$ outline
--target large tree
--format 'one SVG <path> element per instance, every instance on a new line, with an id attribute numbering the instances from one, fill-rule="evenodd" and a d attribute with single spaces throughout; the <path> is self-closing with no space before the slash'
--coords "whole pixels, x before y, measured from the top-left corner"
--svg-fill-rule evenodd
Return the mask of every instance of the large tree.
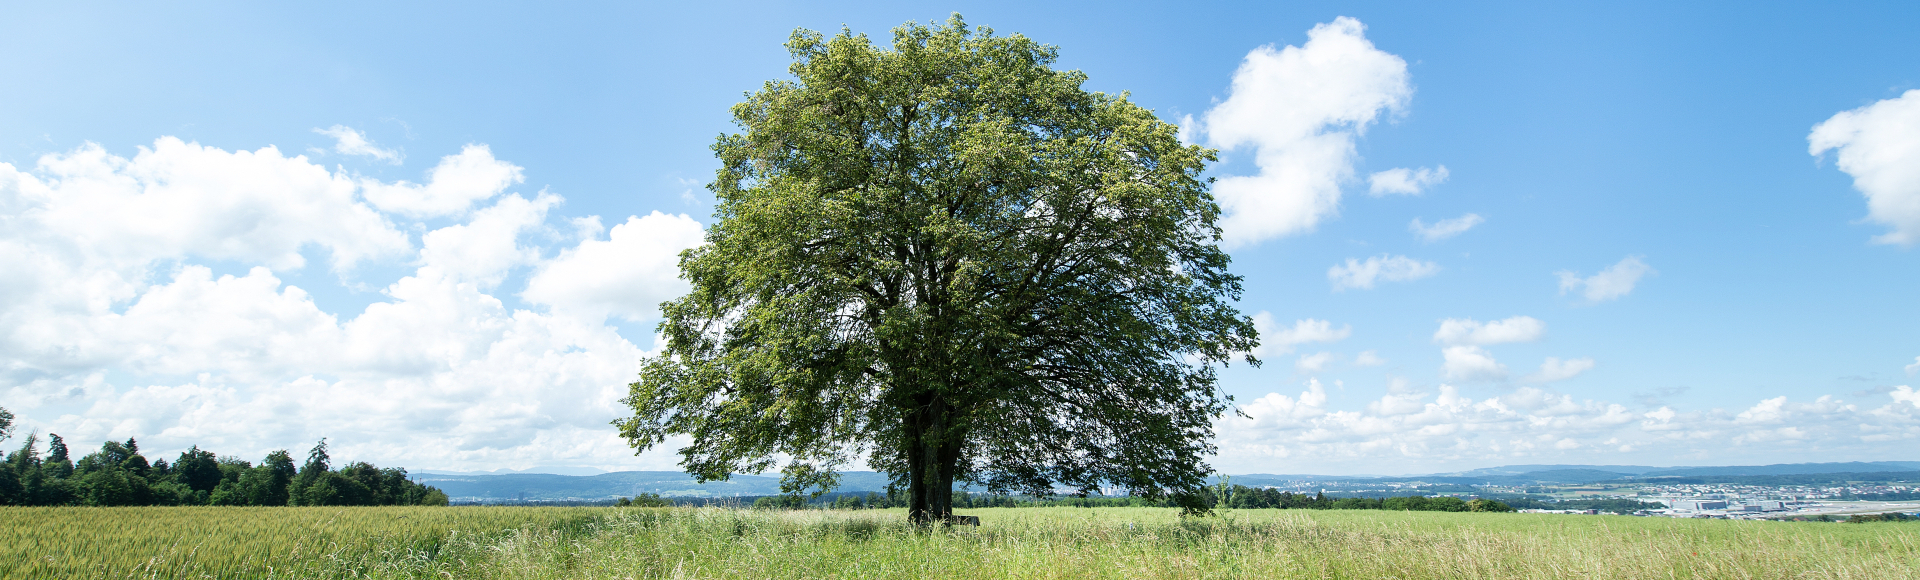
<path id="1" fill-rule="evenodd" d="M 1201 173 L 1214 152 L 1179 142 L 1176 129 L 1126 97 L 1086 91 L 1082 72 L 1054 70 L 1057 48 L 966 26 L 957 15 L 944 25 L 898 27 L 889 50 L 860 35 L 796 31 L 789 41 L 793 80 L 768 82 L 732 110 L 741 133 L 721 136 L 713 149 L 723 164 L 711 186 L 718 206 L 704 245 L 681 254 L 680 268 L 692 291 L 663 305 L 665 349 L 647 360 L 626 401 L 636 415 L 614 422 L 638 452 L 686 434 L 682 465 L 702 481 L 784 465 L 786 491 L 825 490 L 838 481 L 834 472 L 861 456 L 907 492 L 913 522 L 950 519 L 953 483 L 974 482 L 997 492 L 1051 493 L 1058 484 L 1086 491 L 1114 484 L 1151 497 L 1194 491 L 1203 486 L 1212 422 L 1232 404 L 1216 387 L 1216 369 L 1257 345 L 1251 321 L 1231 307 L 1241 288 L 1219 243 L 1218 208 Z"/>

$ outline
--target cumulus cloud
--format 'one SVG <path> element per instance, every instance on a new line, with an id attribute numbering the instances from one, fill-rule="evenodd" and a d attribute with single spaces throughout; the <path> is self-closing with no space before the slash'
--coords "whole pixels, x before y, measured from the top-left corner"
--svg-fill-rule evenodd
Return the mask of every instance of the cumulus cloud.
<path id="1" fill-rule="evenodd" d="M 1466 381 L 1484 381 L 1503 380 L 1509 375 L 1505 366 L 1497 362 L 1488 351 L 1478 346 L 1459 345 L 1446 347 L 1442 350 L 1443 358 L 1442 374 L 1449 380 Z"/>
<path id="2" fill-rule="evenodd" d="M 1912 376 L 1920 372 L 1920 356 L 1917 356 L 1913 364 L 1906 365 L 1903 369 L 1907 375 Z"/>
<path id="3" fill-rule="evenodd" d="M 404 157 L 399 151 L 375 146 L 363 132 L 342 125 L 335 125 L 326 129 L 314 129 L 314 132 L 334 138 L 336 143 L 332 151 L 348 155 L 365 156 L 395 164 L 401 163 Z"/>
<path id="4" fill-rule="evenodd" d="M 565 311 L 596 320 L 611 315 L 636 321 L 657 317 L 659 303 L 685 292 L 686 285 L 678 277 L 678 256 L 681 251 L 700 245 L 704 237 L 704 228 L 689 216 L 663 214 L 656 211 L 644 217 L 634 216 L 612 229 L 607 240 L 588 239 L 544 265 L 530 281 L 522 296 L 533 302 L 549 305 L 557 312 Z"/>
<path id="5" fill-rule="evenodd" d="M 538 249 L 518 243 L 523 234 L 543 227 L 549 209 L 560 202 L 560 197 L 544 193 L 532 201 L 515 194 L 502 198 L 492 206 L 475 212 L 467 223 L 452 225 L 431 231 L 422 238 L 421 263 L 459 281 L 474 283 L 486 289 L 499 284 L 511 268 L 536 262 L 539 258 Z"/>
<path id="6" fill-rule="evenodd" d="M 1555 273 L 1559 277 L 1560 293 L 1564 295 L 1571 291 L 1579 294 L 1590 302 L 1603 302 L 1623 297 L 1633 290 L 1642 277 L 1656 272 L 1637 256 L 1628 256 L 1619 262 L 1591 276 L 1583 278 L 1573 271 L 1562 271 Z"/>
<path id="7" fill-rule="evenodd" d="M 1515 316 L 1510 318 L 1484 323 L 1471 319 L 1444 319 L 1431 339 L 1436 343 L 1450 345 L 1487 345 L 1520 342 L 1532 342 L 1541 338 L 1546 330 L 1544 322 L 1528 316 Z"/>
<path id="8" fill-rule="evenodd" d="M 1920 239 L 1920 89 L 1907 91 L 1900 97 L 1882 100 L 1864 107 L 1839 113 L 1814 127 L 1808 137 L 1810 154 L 1819 156 L 1828 151 L 1837 151 L 1837 167 L 1854 178 L 1854 187 L 1867 198 L 1869 220 L 1888 226 L 1891 231 L 1874 238 L 1875 242 L 1910 246 Z"/>
<path id="9" fill-rule="evenodd" d="M 25 428 L 58 433 L 79 444 L 136 437 L 159 457 L 195 444 L 248 458 L 330 437 L 337 457 L 419 468 L 489 469 L 562 465 L 666 468 L 673 464 L 670 449 L 637 459 L 605 423 L 623 413 L 619 402 L 644 352 L 600 319 L 557 307 L 546 313 L 511 307 L 489 291 L 517 270 L 556 272 L 553 262 L 595 255 L 630 238 L 665 239 L 661 258 L 626 250 L 613 255 L 644 264 L 671 263 L 671 254 L 688 245 L 683 217 L 632 221 L 606 241 L 592 240 L 547 254 L 532 241 L 556 236 L 546 224 L 559 196 L 497 195 L 520 171 L 475 145 L 444 162 L 428 186 L 384 183 L 343 175 L 272 148 L 230 152 L 164 137 L 129 160 L 92 145 L 44 158 L 29 172 L 0 163 L 0 285 L 0 404 L 18 413 Z M 303 250 L 328 253 L 337 271 L 362 263 L 411 268 L 364 308 L 323 309 L 308 290 L 288 284 L 275 272 L 303 267 Z M 424 208 L 458 213 L 460 220 L 421 235 L 418 247 L 381 211 Z M 371 191 L 438 191 L 394 206 L 358 202 Z M 629 276 L 634 295 L 659 296 L 673 287 L 656 276 Z M 494 172 L 487 178 L 457 175 L 477 167 Z M 598 234 L 579 219 L 572 229 Z M 632 264 L 609 264 L 624 273 Z"/>
<path id="10" fill-rule="evenodd" d="M 463 214 L 476 203 L 502 193 L 507 188 L 524 180 L 521 167 L 494 158 L 487 144 L 466 145 L 460 153 L 446 156 L 431 170 L 427 184 L 417 184 L 405 181 L 386 183 L 368 179 L 361 182 L 366 200 L 384 211 L 415 217 L 451 216 Z"/>
<path id="11" fill-rule="evenodd" d="M 1384 365 L 1389 361 L 1379 356 L 1375 351 L 1370 350 L 1359 353 L 1356 357 L 1353 364 L 1357 366 L 1365 367 L 1380 366 Z"/>
<path id="12" fill-rule="evenodd" d="M 1420 168 L 1416 169 L 1396 168 L 1374 173 L 1369 176 L 1369 194 L 1377 197 L 1391 194 L 1418 195 L 1433 186 L 1445 182 L 1449 175 L 1447 168 L 1443 165 L 1436 168 Z"/>
<path id="13" fill-rule="evenodd" d="M 1361 404 L 1336 406 L 1318 380 L 1311 380 L 1296 397 L 1272 392 L 1240 407 L 1245 416 L 1228 415 L 1216 423 L 1221 469 L 1231 472 L 1300 473 L 1339 471 L 1380 472 L 1382 464 L 1404 473 L 1467 464 L 1534 463 L 1580 457 L 1580 461 L 1671 462 L 1681 457 L 1722 462 L 1832 461 L 1835 456 L 1879 457 L 1887 442 L 1920 440 L 1920 412 L 1912 389 L 1898 390 L 1892 404 L 1867 409 L 1827 396 L 1800 403 L 1785 397 L 1768 398 L 1736 410 L 1679 411 L 1665 406 L 1641 413 L 1605 400 L 1584 400 L 1532 386 L 1478 400 L 1463 395 L 1458 388 L 1441 384 L 1435 392 L 1422 392 L 1399 385 Z M 1613 454 L 1614 459 L 1598 459 L 1595 454 Z"/>
<path id="14" fill-rule="evenodd" d="M 1310 29 L 1306 44 L 1278 49 L 1265 45 L 1250 52 L 1234 74 L 1229 97 L 1207 112 L 1200 123 L 1186 122 L 1182 132 L 1190 138 L 1204 131 L 1209 143 L 1222 149 L 1253 148 L 1257 175 L 1229 176 L 1217 180 L 1213 191 L 1227 213 L 1222 223 L 1226 245 L 1232 247 L 1311 230 L 1320 220 L 1338 211 L 1342 183 L 1352 178 L 1356 139 L 1384 113 L 1403 112 L 1413 92 L 1404 59 L 1377 49 L 1364 35 L 1364 24 L 1352 18 L 1341 17 Z"/>
<path id="15" fill-rule="evenodd" d="M 1559 381 L 1569 379 L 1592 369 L 1595 365 L 1595 361 L 1590 358 L 1581 358 L 1562 360 L 1555 357 L 1547 357 L 1543 362 L 1539 371 L 1526 377 L 1529 381 L 1542 383 Z"/>
<path id="16" fill-rule="evenodd" d="M 1350 324 L 1335 329 L 1328 320 L 1308 319 L 1296 320 L 1291 327 L 1283 327 L 1276 324 L 1271 313 L 1262 311 L 1253 316 L 1256 331 L 1259 333 L 1261 345 L 1256 353 L 1261 356 L 1275 356 L 1292 353 L 1297 345 L 1314 342 L 1323 343 L 1337 342 L 1350 336 L 1352 331 Z"/>
<path id="17" fill-rule="evenodd" d="M 284 157 L 275 147 L 229 152 L 164 136 L 129 160 L 90 143 L 68 153 L 43 156 L 31 174 L 0 163 L 0 208 L 9 213 L 8 241 L 34 248 L 20 251 L 54 256 L 59 264 L 74 265 L 97 274 L 109 272 L 122 276 L 155 260 L 195 257 L 266 265 L 275 269 L 297 269 L 306 262 L 300 251 L 311 244 L 328 250 L 335 269 L 346 269 L 364 260 L 396 257 L 411 252 L 410 241 L 389 220 L 355 198 L 355 183 L 307 161 L 304 156 Z"/>
<path id="18" fill-rule="evenodd" d="M 1424 224 L 1421 219 L 1415 218 L 1409 225 L 1409 230 L 1423 241 L 1430 243 L 1450 238 L 1465 232 L 1485 221 L 1480 215 L 1469 213 L 1460 217 L 1441 220 L 1431 225 Z"/>
<path id="19" fill-rule="evenodd" d="M 1392 256 L 1384 254 L 1361 261 L 1350 257 L 1344 265 L 1336 265 L 1330 268 L 1327 275 L 1335 292 L 1351 288 L 1372 289 L 1378 281 L 1405 282 L 1432 276 L 1440 271 L 1440 266 L 1433 262 L 1425 262 L 1402 256 Z"/>

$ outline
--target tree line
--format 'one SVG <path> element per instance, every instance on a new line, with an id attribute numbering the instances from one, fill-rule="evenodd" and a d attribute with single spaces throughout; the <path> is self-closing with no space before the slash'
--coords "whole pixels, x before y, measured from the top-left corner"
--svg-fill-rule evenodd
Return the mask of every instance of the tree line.
<path id="1" fill-rule="evenodd" d="M 234 506 L 446 505 L 449 499 L 442 490 L 412 482 L 403 468 L 380 468 L 365 462 L 354 462 L 338 470 L 332 469 L 324 438 L 311 449 L 304 464 L 297 466 L 287 450 L 271 452 L 257 465 L 235 457 L 219 457 L 194 445 L 170 463 L 163 458 L 149 462 L 133 437 L 124 442 L 106 441 L 97 451 L 73 460 L 63 437 L 51 433 L 43 456 L 37 434 L 28 434 L 22 447 L 10 454 L 0 454 L 0 505 L 31 506 L 229 505 Z M 12 415 L 0 408 L 0 441 L 9 435 Z"/>
<path id="2" fill-rule="evenodd" d="M 1530 498 L 1514 498 L 1505 501 L 1517 509 L 1578 510 L 1594 510 L 1625 515 L 1645 510 L 1665 509 L 1667 505 L 1656 502 L 1646 502 L 1630 499 L 1574 499 L 1559 501 L 1546 501 Z"/>

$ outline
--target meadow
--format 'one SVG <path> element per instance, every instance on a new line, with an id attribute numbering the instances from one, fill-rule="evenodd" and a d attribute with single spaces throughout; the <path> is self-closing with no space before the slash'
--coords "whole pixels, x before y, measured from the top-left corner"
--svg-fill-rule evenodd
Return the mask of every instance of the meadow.
<path id="1" fill-rule="evenodd" d="M 996 508 L 964 510 L 983 519 L 981 527 L 922 533 L 909 528 L 900 510 L 776 511 L 707 508 L 353 507 L 345 508 L 0 508 L 0 575 L 9 578 L 503 578 L 1356 578 L 1407 579 L 1540 578 L 1920 578 L 1920 523 L 1842 524 L 1636 518 L 1629 517 L 1344 510 L 1227 510 L 1214 517 L 1184 518 L 1163 508 Z"/>

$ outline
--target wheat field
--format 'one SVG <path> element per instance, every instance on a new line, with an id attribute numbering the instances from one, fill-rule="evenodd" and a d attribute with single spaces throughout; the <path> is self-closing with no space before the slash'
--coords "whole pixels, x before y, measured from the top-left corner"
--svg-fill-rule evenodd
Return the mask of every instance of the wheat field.
<path id="1" fill-rule="evenodd" d="M 924 534 L 911 529 L 899 510 L 778 512 L 709 508 L 0 508 L 0 575 L 9 578 L 782 578 L 1256 578 L 1451 579 L 1540 578 L 1785 578 L 1920 579 L 1920 523 L 1847 524 L 1654 519 L 1608 516 L 1371 511 L 1239 510 L 1204 518 L 1180 518 L 1174 510 L 1150 508 L 1011 508 L 965 510 L 983 519 L 982 527 Z"/>

